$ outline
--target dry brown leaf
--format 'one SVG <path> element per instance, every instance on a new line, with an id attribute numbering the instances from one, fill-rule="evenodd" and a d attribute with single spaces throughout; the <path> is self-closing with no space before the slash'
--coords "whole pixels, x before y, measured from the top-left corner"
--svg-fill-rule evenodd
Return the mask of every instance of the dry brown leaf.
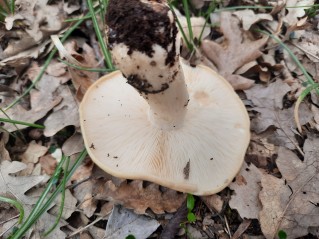
<path id="1" fill-rule="evenodd" d="M 243 233 L 247 230 L 251 223 L 251 220 L 247 220 L 245 219 L 240 225 L 232 237 L 232 239 L 237 239 L 241 237 Z"/>
<path id="2" fill-rule="evenodd" d="M 80 153 L 84 148 L 84 143 L 83 138 L 81 134 L 76 132 L 76 133 L 69 138 L 65 141 L 62 147 L 62 152 L 63 150 L 64 155 L 69 156 L 73 155 L 77 153 Z"/>
<path id="3" fill-rule="evenodd" d="M 80 181 L 87 180 L 81 183 L 74 188 L 73 191 L 74 196 L 79 202 L 78 208 L 82 210 L 84 214 L 88 217 L 91 217 L 94 213 L 97 207 L 97 203 L 99 203 L 95 199 L 93 195 L 93 191 L 95 186 L 95 181 L 94 179 L 86 180 L 91 176 L 93 167 L 94 165 L 90 160 L 89 162 L 80 166 L 79 167 L 73 176 L 71 180 L 76 182 L 74 183 L 82 182 Z"/>
<path id="4" fill-rule="evenodd" d="M 68 53 L 83 65 L 90 67 L 96 68 L 98 65 L 94 51 L 88 44 L 84 43 L 79 40 L 69 40 L 63 45 Z M 82 99 L 86 91 L 91 85 L 95 81 L 99 78 L 99 73 L 95 72 L 82 71 L 69 67 L 69 71 L 71 76 L 72 82 L 77 92 L 76 94 L 79 101 Z M 78 53 L 79 50 L 82 50 L 82 54 Z"/>
<path id="5" fill-rule="evenodd" d="M 272 21 L 273 19 L 273 18 L 270 14 L 262 13 L 258 14 L 254 12 L 255 11 L 248 9 L 244 9 L 246 10 L 240 10 L 233 13 L 233 15 L 237 16 L 240 20 L 242 22 L 243 28 L 246 31 L 248 31 L 252 25 L 260 21 L 265 20 Z"/>
<path id="6" fill-rule="evenodd" d="M 247 98 L 251 100 L 255 106 L 252 110 L 258 112 L 257 116 L 251 120 L 251 128 L 257 133 L 263 132 L 271 126 L 275 126 L 277 129 L 275 133 L 269 138 L 271 143 L 278 145 L 287 147 L 294 150 L 298 144 L 295 138 L 296 130 L 296 125 L 293 113 L 294 108 L 283 109 L 284 96 L 292 89 L 289 85 L 279 80 L 270 84 L 266 87 L 261 85 L 256 85 L 252 88 L 245 91 Z M 311 111 L 307 105 L 303 103 L 299 109 L 300 121 L 301 125 L 305 125 L 312 120 L 313 116 Z"/>
<path id="7" fill-rule="evenodd" d="M 209 35 L 211 31 L 209 24 L 204 25 L 206 21 L 204 17 L 191 17 L 190 19 L 192 27 L 193 34 L 193 38 L 195 39 L 199 39 L 202 33 L 202 38 L 200 39 L 203 39 Z M 188 27 L 187 18 L 180 13 L 178 9 L 176 9 L 174 10 L 179 21 L 182 27 L 187 39 L 190 40 L 189 32 Z M 180 32 L 180 37 L 182 37 L 182 36 Z M 203 30 L 203 34 L 202 31 L 202 29 Z"/>
<path id="8" fill-rule="evenodd" d="M 6 114 L 12 119 L 25 122 L 32 123 L 42 118 L 55 106 L 62 100 L 61 96 L 56 94 L 56 89 L 60 86 L 60 82 L 58 78 L 51 76 L 47 74 L 44 74 L 41 80 L 37 84 L 35 89 L 31 90 L 30 95 L 30 109 L 28 110 L 24 108 L 20 103 L 6 111 Z M 13 124 L 5 123 L 4 128 L 10 132 L 17 130 L 17 128 L 22 129 L 28 127 L 21 125 L 16 125 L 16 128 Z M 39 66 L 35 66 L 29 70 L 34 72 L 33 73 L 29 72 L 30 76 L 39 71 Z M 3 118 L 8 118 L 1 112 L 0 115 Z M 5 101 L 2 105 L 3 109 L 6 103 Z M 12 100 L 7 99 L 8 103 Z M 29 78 L 33 79 L 32 77 Z"/>
<path id="9" fill-rule="evenodd" d="M 217 211 L 218 213 L 222 213 L 221 212 L 223 208 L 224 202 L 220 196 L 216 194 L 212 194 L 214 195 L 206 196 L 202 196 L 201 198 L 208 208 L 213 211 Z"/>
<path id="10" fill-rule="evenodd" d="M 35 141 L 31 141 L 28 146 L 27 150 L 20 156 L 23 163 L 34 163 L 32 164 L 38 163 L 40 157 L 44 155 L 47 152 L 48 148 L 39 144 L 38 145 Z"/>
<path id="11" fill-rule="evenodd" d="M 247 36 L 240 30 L 239 25 L 239 20 L 228 12 L 223 12 L 221 15 L 221 30 L 223 31 L 225 40 L 221 45 L 213 41 L 208 40 L 204 40 L 202 44 L 202 48 L 204 52 L 207 56 L 217 67 L 220 74 L 230 81 L 234 88 L 238 87 L 234 82 L 234 77 L 233 75 L 236 70 L 245 64 L 254 60 L 261 56 L 260 48 L 267 42 L 267 38 L 264 38 L 254 41 L 249 40 Z M 241 78 L 242 82 L 244 80 L 246 81 L 241 83 L 242 86 L 245 82 L 245 87 L 253 85 L 253 81 L 246 78 Z"/>
<path id="12" fill-rule="evenodd" d="M 79 121 L 78 108 L 78 104 L 75 99 L 70 89 L 67 85 L 61 85 L 55 93 L 64 99 L 54 108 L 52 113 L 48 117 L 45 121 L 44 126 L 45 124 L 44 135 L 48 137 L 52 136 L 65 127 L 71 125 L 77 127 L 80 125 Z"/>
<path id="13" fill-rule="evenodd" d="M 319 61 L 319 35 L 317 32 L 313 31 L 305 31 L 302 35 L 298 40 L 297 46 L 301 48 L 309 58 L 312 62 L 314 62 L 318 63 Z"/>
<path id="14" fill-rule="evenodd" d="M 182 204 L 186 197 L 186 195 L 175 191 L 170 189 L 165 189 L 164 193 L 161 191 L 158 185 L 152 183 L 144 188 L 143 185 L 143 181 L 135 180 L 130 183 L 124 182 L 118 187 L 115 186 L 113 182 L 110 180 L 106 182 L 100 181 L 96 184 L 95 188 L 96 192 L 96 199 L 100 199 L 112 201 L 116 204 L 120 204 L 127 208 L 133 209 L 138 214 L 145 214 L 147 209 L 150 208 L 154 213 L 158 214 L 162 214 L 166 212 L 175 212 Z"/>
<path id="15" fill-rule="evenodd" d="M 68 3 L 56 4 L 47 4 L 48 0 L 33 0 L 26 2 L 22 0 L 15 0 L 16 7 L 14 15 L 10 15 L 5 19 L 6 25 L 7 30 L 11 30 L 12 26 L 14 25 L 16 20 L 19 20 L 22 26 L 23 31 L 18 31 L 19 36 L 10 39 L 8 46 L 4 51 L 5 58 L 16 55 L 16 54 L 34 46 L 42 41 L 52 34 L 58 32 L 64 28 L 67 24 L 65 23 L 66 13 L 64 12 L 64 8 L 68 10 L 71 14 L 71 8 L 67 7 Z M 74 11 L 78 9 L 80 5 L 78 5 L 73 8 Z"/>
<path id="16" fill-rule="evenodd" d="M 5 147 L 9 139 L 9 134 L 6 132 L 1 132 L 0 135 L 0 163 L 2 163 L 4 161 L 11 161 L 10 155 L 6 148 Z"/>
<path id="17" fill-rule="evenodd" d="M 310 7 L 303 7 L 306 6 L 311 6 L 314 4 L 314 0 L 287 0 L 286 6 L 292 7 L 294 8 L 287 8 L 288 12 L 288 14 L 283 18 L 284 22 L 289 23 L 287 24 L 291 26 L 294 25 L 298 22 L 300 18 L 305 16 L 305 9 L 307 9 Z"/>
<path id="18" fill-rule="evenodd" d="M 39 162 L 42 170 L 43 170 L 45 174 L 49 175 L 53 175 L 54 172 L 56 168 L 57 162 L 57 160 L 53 157 L 50 155 L 46 155 L 42 157 L 41 157 Z"/>
<path id="19" fill-rule="evenodd" d="M 203 7 L 205 3 L 205 1 L 203 0 L 191 0 L 192 5 L 197 9 L 199 9 Z"/>
<path id="20" fill-rule="evenodd" d="M 65 193 L 65 198 L 63 206 L 62 218 L 67 220 L 76 209 L 77 199 L 71 194 L 70 190 L 66 190 Z M 58 197 L 55 201 L 55 205 L 56 204 L 51 210 L 50 208 L 50 214 L 57 215 L 58 215 L 60 209 L 62 197 Z"/>
<path id="21" fill-rule="evenodd" d="M 234 192 L 229 203 L 230 207 L 237 210 L 239 214 L 242 218 L 249 219 L 257 219 L 259 213 L 261 209 L 261 205 L 258 198 L 259 193 L 261 189 L 260 185 L 262 172 L 255 166 L 251 164 L 244 163 L 239 173 L 236 177 L 236 181 L 231 183 L 229 186 Z"/>
<path id="22" fill-rule="evenodd" d="M 17 177 L 11 174 L 18 173 L 26 168 L 26 165 L 22 163 L 17 161 L 11 162 L 7 161 L 3 161 L 0 166 L 0 193 L 2 196 L 11 197 L 17 199 L 23 206 L 27 216 L 30 212 L 37 199 L 36 197 L 27 196 L 26 192 L 37 185 L 43 183 L 49 179 L 48 175 L 34 176 L 27 176 Z M 1 225 L 0 226 L 0 236 L 7 229 L 17 221 L 17 219 L 15 219 Z"/>
<path id="23" fill-rule="evenodd" d="M 277 161 L 277 165 L 282 175 L 282 179 L 277 178 L 270 175 L 262 175 L 262 190 L 259 195 L 263 208 L 260 214 L 260 221 L 262 230 L 266 238 L 274 238 L 279 230 L 284 230 L 287 234 L 289 238 L 297 238 L 308 234 L 309 227 L 315 228 L 319 229 L 319 208 L 317 205 L 319 197 L 319 139 L 310 137 L 305 141 L 304 148 L 305 156 L 303 161 L 298 158 L 293 152 L 283 147 L 279 149 Z"/>

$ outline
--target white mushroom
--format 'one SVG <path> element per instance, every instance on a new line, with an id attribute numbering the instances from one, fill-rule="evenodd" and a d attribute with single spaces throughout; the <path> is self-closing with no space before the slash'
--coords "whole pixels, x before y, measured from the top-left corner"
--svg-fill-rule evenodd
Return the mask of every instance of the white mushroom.
<path id="1" fill-rule="evenodd" d="M 249 129 L 249 118 L 243 104 L 227 81 L 210 69 L 204 66 L 190 67 L 179 56 L 179 39 L 176 38 L 177 30 L 174 17 L 164 1 L 128 0 L 114 0 L 109 3 L 107 22 L 109 29 L 109 43 L 114 61 L 120 70 L 105 76 L 92 85 L 86 94 L 80 106 L 81 127 L 86 146 L 93 161 L 105 171 L 119 178 L 148 180 L 173 189 L 198 195 L 206 195 L 219 192 L 229 184 L 241 168 L 250 136 Z"/>

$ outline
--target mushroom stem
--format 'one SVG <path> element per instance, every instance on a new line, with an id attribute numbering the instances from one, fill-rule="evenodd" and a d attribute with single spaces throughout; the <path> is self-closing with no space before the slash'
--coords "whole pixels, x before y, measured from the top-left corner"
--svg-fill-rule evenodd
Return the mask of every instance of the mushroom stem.
<path id="1" fill-rule="evenodd" d="M 149 114 L 149 119 L 154 126 L 166 130 L 175 129 L 182 126 L 187 109 L 189 98 L 184 78 L 179 59 L 180 40 L 177 36 L 178 31 L 175 22 L 175 18 L 165 1 L 125 0 L 112 0 L 109 4 L 106 20 L 109 28 L 108 33 L 108 41 L 115 65 L 120 69 L 129 84 L 133 86 L 148 103 L 150 107 Z"/>

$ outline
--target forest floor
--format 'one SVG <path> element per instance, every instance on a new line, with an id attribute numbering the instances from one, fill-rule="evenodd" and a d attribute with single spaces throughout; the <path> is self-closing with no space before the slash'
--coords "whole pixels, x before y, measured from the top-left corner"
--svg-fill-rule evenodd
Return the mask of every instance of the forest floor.
<path id="1" fill-rule="evenodd" d="M 86 154 L 81 132 L 78 110 L 80 102 L 89 86 L 108 71 L 91 17 L 83 17 L 90 12 L 86 1 L 36 0 L 27 1 L 16 0 L 13 7 L 4 0 L 0 0 L 0 197 L 0 238 L 7 238 L 26 225 L 25 238 L 40 238 L 56 223 L 56 228 L 45 238 L 76 238 L 87 239 L 110 238 L 283 238 L 319 238 L 319 29 L 318 0 L 280 0 L 276 1 L 250 0 L 227 0 L 223 1 L 195 0 L 188 1 L 192 25 L 194 50 L 190 52 L 185 43 L 182 50 L 182 56 L 193 65 L 202 64 L 209 66 L 230 82 L 244 103 L 251 119 L 251 139 L 241 171 L 227 188 L 214 195 L 197 197 L 177 192 L 149 182 L 134 180 L 122 180 L 107 174 L 97 167 Z M 173 1 L 177 15 L 189 38 L 184 1 Z M 103 23 L 103 1 L 95 1 L 95 7 L 97 19 L 104 36 L 106 27 Z M 29 220 L 32 209 L 43 206 L 49 197 L 53 200 L 39 215 L 39 220 Z M 24 207 L 24 223 L 17 223 L 21 214 L 14 202 Z M 67 164 L 71 168 L 76 161 L 79 165 L 74 172 L 65 169 Z M 41 193 L 48 189 L 45 201 L 39 203 Z"/>

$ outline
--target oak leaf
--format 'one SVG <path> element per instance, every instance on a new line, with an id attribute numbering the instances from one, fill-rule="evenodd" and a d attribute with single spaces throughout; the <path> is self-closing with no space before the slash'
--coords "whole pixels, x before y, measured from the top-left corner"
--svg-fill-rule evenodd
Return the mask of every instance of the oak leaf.
<path id="1" fill-rule="evenodd" d="M 254 105 L 253 110 L 259 113 L 251 120 L 251 129 L 257 133 L 262 133 L 270 127 L 275 126 L 277 131 L 269 138 L 270 142 L 280 146 L 284 146 L 294 150 L 298 144 L 295 138 L 295 133 L 293 130 L 296 126 L 293 113 L 294 107 L 291 107 L 285 110 L 283 104 L 285 95 L 293 89 L 289 85 L 280 80 L 275 81 L 267 86 L 259 85 L 255 85 L 251 89 L 245 90 L 248 99 L 250 99 Z M 301 104 L 299 111 L 301 125 L 308 123 L 313 117 L 312 113 L 307 105 Z"/>
<path id="2" fill-rule="evenodd" d="M 154 213 L 158 214 L 162 214 L 166 212 L 175 212 L 182 204 L 186 197 L 186 195 L 175 191 L 170 189 L 166 189 L 161 191 L 158 185 L 152 183 L 145 187 L 143 187 L 143 181 L 135 180 L 130 183 L 128 183 L 125 181 L 118 186 L 118 187 L 110 180 L 106 182 L 99 181 L 96 185 L 96 199 L 100 199 L 112 201 L 116 204 L 120 204 L 127 208 L 133 209 L 138 214 L 146 214 L 146 209 L 150 208 Z"/>
<path id="3" fill-rule="evenodd" d="M 305 154 L 303 161 L 299 159 L 297 155 L 291 151 L 283 147 L 279 149 L 277 161 L 277 165 L 282 175 L 282 179 L 269 175 L 263 175 L 261 180 L 262 188 L 259 197 L 263 207 L 260 213 L 260 218 L 261 228 L 266 238 L 274 238 L 279 230 L 284 230 L 287 234 L 289 238 L 294 238 L 301 237 L 308 234 L 310 228 L 319 228 L 319 208 L 317 204 L 319 197 L 319 138 L 308 138 L 305 142 L 303 149 Z"/>
<path id="4" fill-rule="evenodd" d="M 122 207 L 123 206 L 116 205 L 113 209 L 112 214 L 110 215 L 106 229 L 105 235 L 102 239 L 111 239 L 126 238 L 130 235 L 134 235 L 134 238 L 139 239 L 145 239 L 153 233 L 160 225 L 155 219 L 150 218 L 143 215 L 137 215 L 130 210 Z"/>
<path id="5" fill-rule="evenodd" d="M 232 182 L 229 186 L 234 192 L 229 203 L 230 207 L 237 210 L 242 218 L 251 219 L 257 219 L 259 212 L 261 209 L 261 205 L 258 198 L 259 193 L 261 189 L 260 184 L 262 172 L 258 168 L 252 164 L 249 165 L 245 162 L 239 173 L 236 177 L 235 182 Z"/>
<path id="6" fill-rule="evenodd" d="M 220 19 L 221 25 L 221 29 L 224 35 L 225 40 L 220 44 L 210 40 L 204 40 L 202 44 L 202 48 L 207 57 L 217 66 L 218 72 L 228 80 L 232 85 L 236 89 L 248 89 L 253 85 L 254 81 L 251 80 L 238 75 L 234 75 L 234 72 L 243 65 L 256 59 L 262 55 L 260 48 L 266 44 L 268 37 L 253 41 L 249 39 L 243 31 L 239 27 L 239 20 L 228 12 L 223 12 Z"/>

